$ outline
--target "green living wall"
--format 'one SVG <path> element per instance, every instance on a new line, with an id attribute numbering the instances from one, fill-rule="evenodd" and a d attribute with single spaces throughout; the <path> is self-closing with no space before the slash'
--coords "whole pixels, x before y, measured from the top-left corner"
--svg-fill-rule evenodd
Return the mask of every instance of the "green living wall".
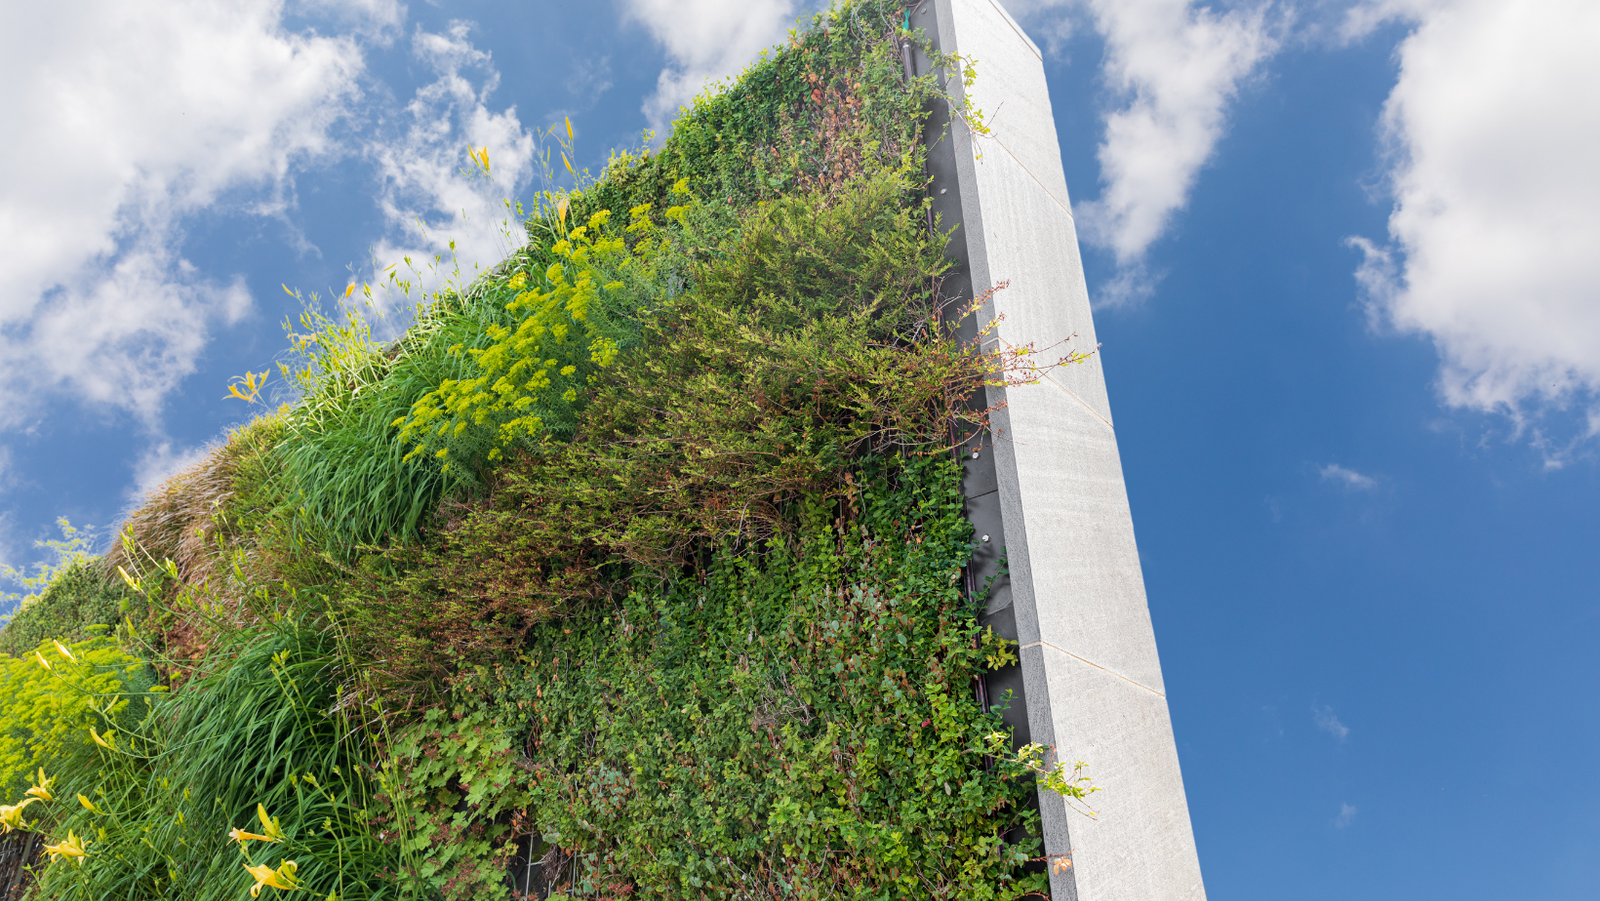
<path id="1" fill-rule="evenodd" d="M 927 213 L 921 129 L 941 86 L 901 68 L 906 16 L 898 1 L 841 2 L 683 114 L 662 147 L 615 158 L 601 176 L 541 196 L 524 222 L 528 242 L 482 279 L 430 295 L 399 340 L 377 342 L 358 308 L 307 312 L 295 334 L 297 399 L 239 429 L 203 463 L 173 479 L 132 515 L 105 557 L 74 560 L 4 633 L 4 672 L 34 693 L 0 701 L 12 743 L 0 745 L 10 789 L 7 829 L 48 835 L 33 898 L 222 898 L 302 892 L 321 898 L 1010 898 L 1046 892 L 1031 800 L 1037 781 L 1074 790 L 1033 753 L 1012 754 L 998 716 L 975 702 L 974 680 L 1015 658 L 1007 644 L 975 624 L 980 603 L 959 588 L 971 547 L 951 445 L 973 422 L 970 401 L 1008 362 L 958 345 L 949 328 L 964 313 L 940 295 L 944 238 Z"/>

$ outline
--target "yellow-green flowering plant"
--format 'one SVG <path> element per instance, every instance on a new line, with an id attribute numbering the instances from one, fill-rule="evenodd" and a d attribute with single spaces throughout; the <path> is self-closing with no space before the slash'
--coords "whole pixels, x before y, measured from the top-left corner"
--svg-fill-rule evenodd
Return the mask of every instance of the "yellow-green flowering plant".
<path id="1" fill-rule="evenodd" d="M 22 659 L 0 655 L 0 720 L 8 727 L 0 732 L 0 797 L 26 793 L 41 800 L 51 800 L 54 780 L 43 776 L 42 764 L 70 759 L 97 746 L 114 751 L 121 736 L 105 724 L 121 720 L 131 700 L 125 689 L 144 689 L 155 677 L 146 664 L 124 653 L 109 639 L 95 638 L 69 645 L 51 639 L 44 642 Z M 39 775 L 33 790 L 29 790 L 30 776 Z"/>
<path id="2" fill-rule="evenodd" d="M 460 448 L 488 446 L 483 458 L 490 463 L 500 460 L 508 447 L 570 430 L 583 397 L 599 373 L 612 366 L 625 345 L 634 338 L 639 305 L 655 299 L 640 296 L 640 285 L 667 290 L 655 266 L 671 240 L 654 218 L 650 203 L 631 207 L 627 226 L 619 230 L 611 224 L 612 210 L 602 208 L 553 242 L 548 250 L 550 261 L 541 271 L 517 271 L 504 284 L 511 297 L 503 306 L 508 322 L 485 325 L 486 346 L 451 345 L 448 353 L 463 358 L 466 376 L 447 380 L 415 402 L 408 414 L 395 420 L 402 444 L 410 448 L 406 458 L 430 457 L 446 468 L 462 465 Z M 668 227 L 682 224 L 691 198 L 686 179 L 672 186 L 675 202 L 661 216 Z M 563 204 L 558 222 L 564 230 L 566 208 Z"/>

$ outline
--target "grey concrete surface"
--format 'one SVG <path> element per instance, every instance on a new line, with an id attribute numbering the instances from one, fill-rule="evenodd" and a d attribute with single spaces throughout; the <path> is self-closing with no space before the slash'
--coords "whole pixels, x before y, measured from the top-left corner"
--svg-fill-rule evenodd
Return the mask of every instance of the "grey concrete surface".
<path id="1" fill-rule="evenodd" d="M 1200 901 L 1205 895 L 1146 597 L 1100 354 L 1088 361 L 1054 369 L 1031 384 L 991 390 L 993 443 L 967 465 L 968 518 L 1004 548 L 982 546 L 972 568 L 978 576 L 995 572 L 1002 552 L 1010 573 L 990 596 L 986 620 L 1022 644 L 1017 676 L 1000 675 L 1020 706 L 1006 718 L 1031 740 L 1053 746 L 1060 761 L 1084 760 L 1101 792 L 1091 796 L 1095 818 L 1076 813 L 1050 792 L 1040 799 L 1047 855 L 1072 865 L 1051 868 L 1052 895 L 1059 901 Z M 929 153 L 936 208 L 947 226 L 956 225 L 950 252 L 962 265 L 949 284 L 970 298 L 1004 282 L 979 317 L 994 326 L 987 340 L 1013 348 L 1031 347 L 1042 362 L 1097 348 L 1091 310 L 1039 49 L 995 0 L 923 0 L 911 17 L 942 50 L 976 60 L 977 79 L 968 95 L 992 133 L 977 135 L 958 120 Z"/>

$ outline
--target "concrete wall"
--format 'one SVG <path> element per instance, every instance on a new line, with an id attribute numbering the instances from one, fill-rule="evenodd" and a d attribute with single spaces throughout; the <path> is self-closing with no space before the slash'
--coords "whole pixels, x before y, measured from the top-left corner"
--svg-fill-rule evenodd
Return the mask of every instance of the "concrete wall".
<path id="1" fill-rule="evenodd" d="M 1092 819 L 1067 809 L 1059 797 L 1048 793 L 1040 799 L 1054 897 L 1060 901 L 1160 901 L 1205 898 L 1147 603 L 1100 356 L 1056 370 L 1037 384 L 990 391 L 989 403 L 1006 405 L 992 416 L 994 435 L 967 448 L 968 513 L 980 535 L 990 536 L 971 568 L 976 586 L 995 574 L 1002 552 L 1010 571 L 991 594 L 986 620 L 1021 643 L 1021 667 L 990 681 L 991 700 L 1010 690 L 1016 699 L 1007 718 L 1024 738 L 1054 747 L 1061 761 L 1084 760 L 1101 792 L 1090 797 L 1099 816 Z M 1046 359 L 1096 348 L 1095 332 L 1039 49 L 995 0 L 923 0 L 911 16 L 942 52 L 976 58 L 978 78 L 969 93 L 993 134 L 976 136 L 958 121 L 929 148 L 935 210 L 952 235 L 951 254 L 961 265 L 946 288 L 970 297 L 1006 281 L 979 316 L 984 323 L 1000 319 L 987 340 L 1033 347 Z M 937 110 L 929 139 L 943 132 L 944 111 Z M 918 74 L 930 64 L 918 55 Z"/>

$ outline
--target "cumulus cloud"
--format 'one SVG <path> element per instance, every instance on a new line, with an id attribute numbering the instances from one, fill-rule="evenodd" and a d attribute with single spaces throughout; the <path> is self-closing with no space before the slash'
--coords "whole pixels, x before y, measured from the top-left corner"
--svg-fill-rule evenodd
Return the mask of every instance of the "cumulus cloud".
<path id="1" fill-rule="evenodd" d="M 660 73 L 656 91 L 646 100 L 643 109 L 653 129 L 663 135 L 681 106 L 687 105 L 709 82 L 737 74 L 758 56 L 761 50 L 781 40 L 803 7 L 799 0 L 624 0 L 624 20 L 641 24 L 666 50 L 671 64 Z"/>
<path id="2" fill-rule="evenodd" d="M 1106 118 L 1106 133 L 1098 151 L 1104 189 L 1099 199 L 1083 206 L 1092 240 L 1111 249 L 1120 265 L 1135 264 L 1169 224 L 1173 213 L 1183 206 L 1200 168 L 1208 160 L 1224 128 L 1226 107 L 1240 84 L 1275 47 L 1262 11 L 1233 10 L 1222 13 L 1181 0 L 1094 0 L 1090 5 L 1096 25 L 1107 40 L 1105 79 L 1123 100 Z"/>
<path id="3" fill-rule="evenodd" d="M 1437 385 L 1446 404 L 1459 408 L 1507 413 L 1520 423 L 1544 411 L 1588 405 L 1579 436 L 1600 432 L 1600 237 L 1600 170 L 1593 161 L 1600 142 L 1600 54 L 1600 6 L 1586 0 L 1509 3 L 1492 0 L 1389 0 L 1356 5 L 1346 20 L 1346 36 L 1354 40 L 1386 20 L 1401 19 L 1414 27 L 1398 48 L 1399 77 L 1383 109 L 1381 129 L 1388 148 L 1387 173 L 1394 200 L 1386 241 L 1351 239 L 1364 258 L 1356 274 L 1375 322 L 1431 339 L 1442 358 Z"/>
<path id="4" fill-rule="evenodd" d="M 1317 727 L 1321 730 L 1327 732 L 1342 742 L 1348 737 L 1350 729 L 1339 720 L 1330 707 L 1325 705 L 1313 708 L 1314 719 Z"/>
<path id="5" fill-rule="evenodd" d="M 168 391 L 194 368 L 211 328 L 235 321 L 251 304 L 249 294 L 238 279 L 215 280 L 198 272 L 179 252 L 184 218 L 238 187 L 282 190 L 296 161 L 333 152 L 330 129 L 357 94 L 362 55 L 350 38 L 288 33 L 281 26 L 282 6 L 273 0 L 174 0 L 138 4 L 85 0 L 71 4 L 31 4 L 11 12 L 0 36 L 0 70 L 8 89 L 0 97 L 0 116 L 7 124 L 7 140 L 0 142 L 0 412 L 0 422 L 10 425 L 27 415 L 41 389 L 60 388 L 83 399 L 121 407 L 152 423 Z"/>
<path id="6" fill-rule="evenodd" d="M 535 138 L 523 128 L 514 106 L 496 113 L 487 101 L 500 82 L 490 54 L 475 48 L 469 38 L 471 24 L 457 21 L 442 34 L 418 30 L 413 37 L 413 54 L 433 69 L 437 79 L 418 89 L 406 108 L 407 131 L 400 135 L 377 135 L 368 146 L 383 182 L 378 201 L 392 232 L 374 250 L 378 269 L 407 260 L 425 291 L 452 277 L 457 265 L 462 280 L 469 282 L 482 268 L 499 261 L 523 242 L 521 232 L 511 221 L 505 203 L 532 180 Z M 468 157 L 468 147 L 488 149 L 492 181 L 477 170 Z"/>
<path id="7" fill-rule="evenodd" d="M 1349 490 L 1369 490 L 1376 487 L 1377 482 L 1373 477 L 1365 475 L 1337 464 L 1329 464 L 1318 469 L 1321 476 L 1324 481 L 1333 481 L 1339 483 Z"/>
<path id="8" fill-rule="evenodd" d="M 1039 27 L 1060 30 L 1055 18 L 1082 14 L 1105 41 L 1103 77 L 1115 100 L 1105 116 L 1105 133 L 1098 149 L 1102 188 L 1099 198 L 1075 206 L 1087 240 L 1112 252 L 1120 275 L 1099 293 L 1101 304 L 1139 299 L 1153 284 L 1144 267 L 1147 249 L 1169 228 L 1173 215 L 1185 205 L 1198 173 L 1210 157 L 1225 128 L 1227 108 L 1241 85 L 1277 48 L 1276 24 L 1264 6 L 1218 10 L 1186 0 L 1013 0 L 1007 5 Z"/>

